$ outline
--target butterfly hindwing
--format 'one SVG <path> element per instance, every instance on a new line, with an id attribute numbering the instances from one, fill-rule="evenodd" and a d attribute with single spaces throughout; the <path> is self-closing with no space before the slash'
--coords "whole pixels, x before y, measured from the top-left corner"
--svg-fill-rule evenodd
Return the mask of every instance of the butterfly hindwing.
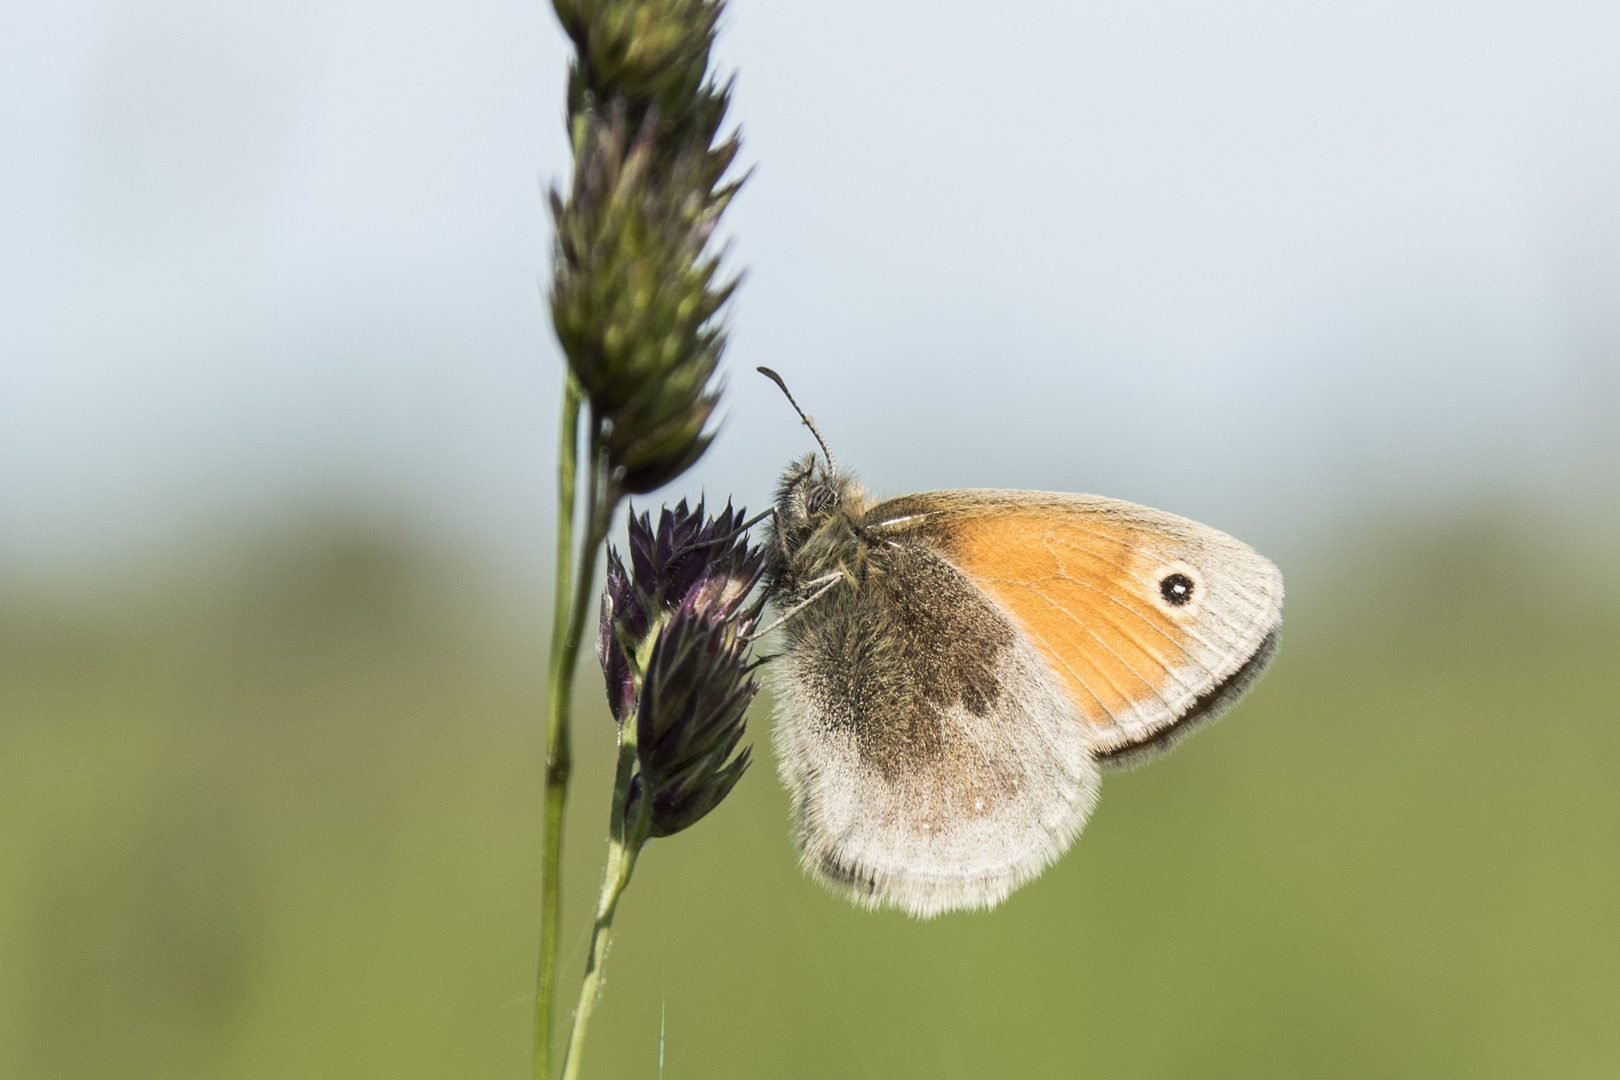
<path id="1" fill-rule="evenodd" d="M 787 648 L 772 667 L 780 714 L 776 730 L 779 766 L 794 800 L 797 837 L 806 866 L 824 881 L 870 905 L 888 903 L 922 916 L 953 908 L 991 906 L 1062 853 L 1080 829 L 1095 799 L 1098 776 L 1086 733 L 1051 669 L 1008 615 L 926 538 L 897 538 L 872 546 L 859 587 L 840 587 L 786 624 Z"/>

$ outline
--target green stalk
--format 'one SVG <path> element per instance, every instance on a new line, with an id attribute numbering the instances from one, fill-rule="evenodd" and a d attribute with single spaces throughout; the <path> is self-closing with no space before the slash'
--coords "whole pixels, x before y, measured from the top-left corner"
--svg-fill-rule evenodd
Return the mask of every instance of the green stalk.
<path id="1" fill-rule="evenodd" d="M 571 765 L 568 745 L 558 737 L 567 728 L 568 692 L 561 673 L 574 665 L 567 646 L 572 590 L 574 513 L 576 501 L 578 427 L 584 394 L 571 372 L 565 375 L 559 439 L 557 530 L 554 606 L 547 689 L 546 767 L 543 780 L 544 806 L 540 950 L 538 971 L 533 1070 L 534 1080 L 548 1080 L 552 1011 L 560 911 L 560 860 L 563 808 Z"/>
<path id="2" fill-rule="evenodd" d="M 644 792 L 635 817 L 627 820 L 626 813 L 630 783 L 636 758 L 636 716 L 632 713 L 621 726 L 619 758 L 612 804 L 607 862 L 584 976 L 563 1065 L 562 1080 L 577 1080 L 589 1021 L 600 994 L 604 965 L 611 938 L 612 924 L 619 899 L 630 880 L 640 850 L 646 839 L 650 825 L 650 793 Z"/>
<path id="3" fill-rule="evenodd" d="M 537 983 L 533 1080 L 548 1080 L 561 900 L 561 851 L 566 801 L 571 771 L 571 711 L 574 679 L 585 619 L 591 603 L 597 559 L 615 506 L 608 497 L 605 457 L 593 432 L 587 478 L 586 526 L 576 565 L 572 558 L 579 419 L 583 404 L 583 392 L 571 373 L 565 384 L 559 452 L 557 579 L 547 697 L 546 767 L 544 777 L 545 828 L 543 837 L 540 953 Z"/>

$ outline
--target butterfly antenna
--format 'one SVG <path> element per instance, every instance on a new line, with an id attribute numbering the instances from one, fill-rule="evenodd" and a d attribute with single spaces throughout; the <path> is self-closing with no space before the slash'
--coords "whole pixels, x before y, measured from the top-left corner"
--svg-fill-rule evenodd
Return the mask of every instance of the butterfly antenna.
<path id="1" fill-rule="evenodd" d="M 827 460 L 829 472 L 837 473 L 835 459 L 813 418 L 804 412 L 799 406 L 780 375 L 769 367 L 759 366 L 758 371 L 775 382 L 782 391 L 803 422 L 812 432 Z"/>

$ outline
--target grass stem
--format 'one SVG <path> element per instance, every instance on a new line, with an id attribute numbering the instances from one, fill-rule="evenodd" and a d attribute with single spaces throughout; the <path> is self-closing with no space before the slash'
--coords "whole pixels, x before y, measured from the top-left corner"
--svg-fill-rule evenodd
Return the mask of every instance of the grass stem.
<path id="1" fill-rule="evenodd" d="M 604 457 L 593 434 L 588 465 L 585 527 L 576 564 L 573 554 L 580 415 L 584 410 L 582 389 L 572 374 L 566 376 L 559 442 L 557 552 L 553 628 L 548 673 L 540 950 L 537 980 L 533 1080 L 547 1080 L 550 1074 L 551 1039 L 561 907 L 561 852 L 565 809 L 571 770 L 571 712 L 574 679 L 585 619 L 592 597 L 597 556 L 605 538 L 614 507 L 609 501 Z"/>
<path id="2" fill-rule="evenodd" d="M 622 724 L 618 767 L 613 798 L 607 861 L 584 975 L 563 1066 L 562 1080 L 577 1080 L 589 1021 L 600 995 L 604 966 L 611 938 L 612 925 L 618 901 L 629 882 L 640 850 L 647 837 L 650 821 L 648 796 L 639 800 L 636 815 L 629 818 L 626 813 L 630 783 L 636 758 L 636 719 L 633 714 Z"/>

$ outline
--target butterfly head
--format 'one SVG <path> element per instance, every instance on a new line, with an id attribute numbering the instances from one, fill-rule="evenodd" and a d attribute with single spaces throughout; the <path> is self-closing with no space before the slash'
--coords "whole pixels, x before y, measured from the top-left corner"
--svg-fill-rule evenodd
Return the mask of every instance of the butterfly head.
<path id="1" fill-rule="evenodd" d="M 777 494 L 771 540 L 769 547 L 774 572 L 771 576 L 790 589 L 797 580 L 822 575 L 845 561 L 858 540 L 859 521 L 866 508 L 866 493 L 853 476 L 839 471 L 812 453 L 790 464 L 783 474 Z"/>
<path id="2" fill-rule="evenodd" d="M 777 384 L 823 451 L 820 462 L 813 452 L 789 465 L 779 485 L 767 554 L 769 589 L 773 594 L 795 591 L 800 583 L 835 570 L 849 570 L 861 561 L 859 520 L 865 509 L 866 495 L 852 477 L 839 472 L 835 459 L 814 419 L 801 409 L 779 374 L 764 366 L 756 369 Z"/>

